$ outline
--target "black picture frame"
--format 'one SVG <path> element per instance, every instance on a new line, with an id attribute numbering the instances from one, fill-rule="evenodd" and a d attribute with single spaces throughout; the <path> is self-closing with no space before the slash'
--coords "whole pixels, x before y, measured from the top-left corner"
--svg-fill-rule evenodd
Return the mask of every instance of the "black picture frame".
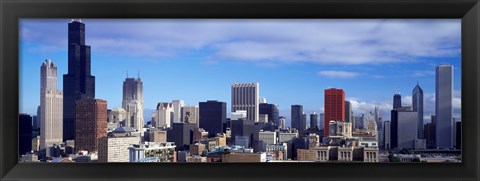
<path id="1" fill-rule="evenodd" d="M 370 180 L 479 180 L 480 142 L 479 136 L 480 126 L 479 122 L 480 84 L 480 5 L 478 0 L 240 0 L 115 0 L 36 0 L 0 0 L 0 57 L 0 180 L 7 180 L 214 180 Z M 355 19 L 370 18 L 435 18 L 458 18 L 462 20 L 462 93 L 462 164 L 436 163 L 429 164 L 401 163 L 390 164 L 386 163 L 272 163 L 264 164 L 242 163 L 213 163 L 209 164 L 193 163 L 186 164 L 172 163 L 151 164 L 147 163 L 87 163 L 63 164 L 41 163 L 18 164 L 18 154 L 19 72 L 19 18 L 218 18 L 222 19 L 235 18 L 286 18 L 290 19 L 335 18 L 351 18 Z"/>

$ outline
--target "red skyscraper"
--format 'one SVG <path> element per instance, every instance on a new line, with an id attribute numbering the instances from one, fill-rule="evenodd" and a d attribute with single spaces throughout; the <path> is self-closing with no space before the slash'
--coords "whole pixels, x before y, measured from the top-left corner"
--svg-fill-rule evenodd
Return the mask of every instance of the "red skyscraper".
<path id="1" fill-rule="evenodd" d="M 329 134 L 329 122 L 333 120 L 336 121 L 345 121 L 345 94 L 343 90 L 344 89 L 338 89 L 333 88 L 329 89 L 325 89 L 324 108 L 324 136 L 328 136 Z"/>
<path id="2" fill-rule="evenodd" d="M 98 139 L 107 136 L 107 101 L 98 99 L 81 99 L 76 102 L 76 122 L 75 129 L 76 127 L 75 144 L 75 150 L 85 150 L 90 152 L 94 151 L 98 151 Z"/>

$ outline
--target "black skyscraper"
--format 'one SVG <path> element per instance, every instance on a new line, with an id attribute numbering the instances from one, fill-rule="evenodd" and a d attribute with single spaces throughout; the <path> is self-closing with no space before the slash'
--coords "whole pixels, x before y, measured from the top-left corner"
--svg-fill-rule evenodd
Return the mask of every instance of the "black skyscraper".
<path id="1" fill-rule="evenodd" d="M 399 94 L 394 94 L 393 101 L 393 109 L 397 109 L 402 107 L 401 100 L 401 95 Z"/>
<path id="2" fill-rule="evenodd" d="M 204 129 L 209 133 L 209 137 L 215 136 L 218 133 L 223 133 L 223 123 L 226 122 L 226 103 L 224 102 L 212 101 L 209 101 L 205 102 L 200 102 L 199 105 L 199 122 L 200 128 Z"/>
<path id="3" fill-rule="evenodd" d="M 303 131 L 305 128 L 306 123 L 303 121 L 305 121 L 303 118 L 303 106 L 301 105 L 292 105 L 291 108 L 291 127 L 296 129 L 300 131 Z"/>
<path id="4" fill-rule="evenodd" d="M 19 155 L 22 155 L 31 151 L 32 145 L 32 118 L 30 115 L 26 114 L 20 114 L 19 117 Z"/>
<path id="5" fill-rule="evenodd" d="M 259 106 L 259 114 L 267 114 L 268 116 L 268 122 L 273 123 L 275 123 L 277 126 L 278 124 L 279 116 L 279 112 L 278 107 L 273 104 L 264 103 L 260 103 Z"/>
<path id="6" fill-rule="evenodd" d="M 318 128 L 318 115 L 315 113 L 311 114 L 310 115 L 310 128 Z"/>
<path id="7" fill-rule="evenodd" d="M 74 20 L 68 24 L 68 73 L 63 75 L 63 90 L 64 92 L 63 101 L 63 140 L 73 140 L 75 137 L 75 102 L 80 99 L 85 98 L 95 98 L 95 77 L 91 75 L 90 45 L 85 45 L 85 24 L 78 20 Z"/>

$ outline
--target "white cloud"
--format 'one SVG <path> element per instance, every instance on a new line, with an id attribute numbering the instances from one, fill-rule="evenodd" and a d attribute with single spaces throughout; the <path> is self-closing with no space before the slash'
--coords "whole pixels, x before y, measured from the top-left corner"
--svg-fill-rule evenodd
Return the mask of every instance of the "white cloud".
<path id="1" fill-rule="evenodd" d="M 454 20 L 94 20 L 86 19 L 87 44 L 92 45 L 92 52 L 147 58 L 161 59 L 162 57 L 180 55 L 187 51 L 203 50 L 210 54 L 208 61 L 244 61 L 258 63 L 272 62 L 279 63 L 286 63 L 307 62 L 319 64 L 355 65 L 362 64 L 378 64 L 411 61 L 426 57 L 444 57 L 460 55 L 460 20 Z M 66 36 L 68 20 L 51 20 L 55 23 L 43 24 L 30 20 L 21 24 L 21 36 L 25 41 L 38 43 L 47 46 L 56 46 L 59 50 L 66 51 Z"/>
<path id="2" fill-rule="evenodd" d="M 318 72 L 319 75 L 328 77 L 333 78 L 353 78 L 358 76 L 359 74 L 355 72 L 339 71 L 322 71 Z"/>

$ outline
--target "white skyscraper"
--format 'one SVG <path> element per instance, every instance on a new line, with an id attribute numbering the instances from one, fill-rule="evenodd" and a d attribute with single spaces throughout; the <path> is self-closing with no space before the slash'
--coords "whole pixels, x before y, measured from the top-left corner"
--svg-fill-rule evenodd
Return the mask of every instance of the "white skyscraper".
<path id="1" fill-rule="evenodd" d="M 436 67 L 436 95 L 435 93 L 436 100 L 435 104 L 436 124 L 436 146 L 439 148 L 452 148 L 454 144 L 453 143 L 453 106 L 452 102 L 453 98 L 453 65 L 440 65 Z"/>
<path id="2" fill-rule="evenodd" d="M 182 116 L 182 111 L 181 109 L 184 105 L 184 101 L 182 100 L 174 100 L 172 101 L 173 111 L 173 123 L 181 123 L 183 119 Z"/>
<path id="3" fill-rule="evenodd" d="M 139 77 L 135 78 L 128 78 L 128 74 L 127 77 L 123 83 L 123 93 L 122 108 L 126 111 L 127 117 L 126 115 L 125 126 L 130 127 L 138 130 L 142 130 L 144 124 L 143 111 L 143 83 Z"/>
<path id="4" fill-rule="evenodd" d="M 49 58 L 42 63 L 41 68 L 40 105 L 40 114 L 41 118 L 40 129 L 40 149 L 44 149 L 51 146 L 55 144 L 59 145 L 63 140 L 63 92 L 57 89 L 57 67 Z"/>
<path id="5" fill-rule="evenodd" d="M 231 88 L 231 92 L 232 106 L 231 111 L 234 112 L 238 110 L 246 110 L 247 112 L 247 120 L 257 122 L 259 121 L 259 84 L 258 82 L 256 83 L 233 83 Z"/>
<path id="6" fill-rule="evenodd" d="M 173 107 L 172 103 L 167 103 L 163 102 L 165 103 L 159 103 L 157 104 L 157 108 L 155 114 L 154 121 L 155 119 L 155 127 L 169 127 L 172 125 L 173 119 Z"/>

